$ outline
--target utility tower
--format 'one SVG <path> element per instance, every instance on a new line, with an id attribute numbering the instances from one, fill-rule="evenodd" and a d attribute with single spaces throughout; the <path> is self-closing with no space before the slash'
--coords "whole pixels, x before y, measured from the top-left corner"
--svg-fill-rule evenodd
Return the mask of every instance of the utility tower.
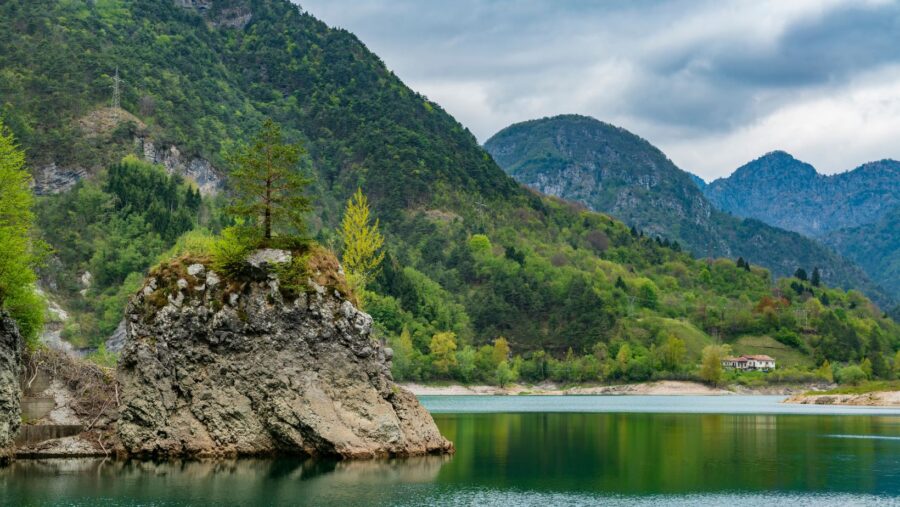
<path id="1" fill-rule="evenodd" d="M 112 107 L 117 109 L 120 108 L 121 92 L 121 84 L 125 82 L 119 77 L 118 67 L 116 67 L 115 74 L 113 78 L 113 86 Z"/>

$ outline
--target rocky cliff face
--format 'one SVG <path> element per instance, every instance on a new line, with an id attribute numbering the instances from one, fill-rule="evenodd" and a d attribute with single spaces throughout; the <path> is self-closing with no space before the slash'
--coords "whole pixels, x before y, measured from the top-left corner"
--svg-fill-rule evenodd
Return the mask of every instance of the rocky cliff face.
<path id="1" fill-rule="evenodd" d="M 21 410 L 20 406 L 21 394 L 19 379 L 21 373 L 24 342 L 15 323 L 4 313 L 0 311 L 0 462 L 5 462 L 9 456 L 9 449 L 21 423 Z"/>
<path id="2" fill-rule="evenodd" d="M 334 257 L 319 253 L 307 285 L 310 291 L 291 296 L 271 266 L 290 259 L 283 253 L 269 251 L 254 257 L 254 276 L 241 282 L 225 280 L 201 263 L 175 262 L 156 271 L 129 304 L 126 319 L 126 337 L 118 372 L 123 403 L 117 429 L 126 452 L 141 455 L 240 455 L 278 453 L 364 457 L 413 455 L 452 451 L 452 445 L 442 437 L 430 416 L 412 395 L 393 383 L 390 372 L 391 351 L 371 338 L 372 317 L 358 310 L 340 289 L 342 277 Z"/>
<path id="3" fill-rule="evenodd" d="M 714 210 L 688 174 L 677 167 L 658 149 L 645 140 L 621 128 L 587 117 L 575 115 L 564 115 L 515 124 L 497 133 L 485 143 L 485 148 L 502 168 L 519 182 L 543 193 L 582 203 L 594 210 L 608 213 L 655 236 L 679 240 L 699 255 L 731 255 L 731 248 L 716 231 Z"/>

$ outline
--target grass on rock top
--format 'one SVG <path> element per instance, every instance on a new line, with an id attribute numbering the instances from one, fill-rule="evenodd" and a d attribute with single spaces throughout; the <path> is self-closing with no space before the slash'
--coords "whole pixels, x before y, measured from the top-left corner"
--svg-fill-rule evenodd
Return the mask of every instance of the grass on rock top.
<path id="1" fill-rule="evenodd" d="M 221 285 L 224 289 L 221 299 L 222 304 L 227 302 L 231 294 L 243 292 L 249 282 L 254 280 L 246 256 L 252 253 L 254 249 L 248 249 L 239 261 L 229 260 L 227 266 L 217 256 L 215 251 L 187 250 L 152 268 L 148 276 L 157 280 L 157 288 L 145 298 L 145 311 L 149 313 L 168 304 L 169 296 L 175 296 L 180 290 L 184 290 L 191 294 L 199 292 L 197 288 L 205 285 L 205 274 L 196 277 L 189 274 L 188 267 L 194 264 L 202 264 L 206 271 L 215 272 L 221 279 Z M 358 299 L 343 273 L 339 261 L 333 252 L 315 243 L 305 243 L 290 249 L 291 261 L 271 268 L 279 280 L 279 287 L 282 297 L 289 300 L 295 299 L 302 293 L 308 293 L 313 291 L 310 281 L 318 285 L 337 292 L 358 307 Z M 177 284 L 181 278 L 188 282 L 187 289 L 180 289 Z"/>

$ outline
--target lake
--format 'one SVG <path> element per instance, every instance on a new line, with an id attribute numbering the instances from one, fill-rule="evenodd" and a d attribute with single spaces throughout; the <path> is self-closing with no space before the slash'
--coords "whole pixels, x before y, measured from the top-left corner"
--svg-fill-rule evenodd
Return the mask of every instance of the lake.
<path id="1" fill-rule="evenodd" d="M 900 409 L 783 405 L 778 396 L 689 397 L 654 396 L 452 397 L 430 396 L 421 398 L 446 436 L 457 444 L 456 456 L 358 462 L 319 461 L 304 459 L 249 459 L 214 461 L 158 462 L 99 460 L 21 460 L 0 471 L 0 499 L 4 505 L 285 505 L 583 505 L 606 503 L 625 505 L 781 505 L 900 505 Z"/>

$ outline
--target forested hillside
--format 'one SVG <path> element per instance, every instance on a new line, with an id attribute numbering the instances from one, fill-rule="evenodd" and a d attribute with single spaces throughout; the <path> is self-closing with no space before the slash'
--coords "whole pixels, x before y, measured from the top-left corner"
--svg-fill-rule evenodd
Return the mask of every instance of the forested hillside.
<path id="1" fill-rule="evenodd" d="M 625 130 L 585 116 L 563 115 L 519 123 L 503 129 L 485 143 L 485 148 L 505 170 L 519 182 L 542 192 L 582 203 L 594 210 L 611 214 L 648 234 L 679 241 L 697 257 L 741 257 L 770 269 L 778 276 L 792 275 L 798 268 L 812 269 L 818 267 L 829 284 L 862 290 L 887 306 L 891 305 L 890 299 L 861 269 L 814 241 L 795 233 L 773 227 L 754 219 L 741 219 L 720 211 L 704 197 L 691 175 L 680 169 L 658 149 L 645 140 Z"/>
<path id="2" fill-rule="evenodd" d="M 900 161 L 886 160 L 868 163 L 850 171 L 832 175 L 819 174 L 814 167 L 798 160 L 785 152 L 777 151 L 765 155 L 739 168 L 728 177 L 716 180 L 702 190 L 718 208 L 738 216 L 755 218 L 767 223 L 819 239 L 864 268 L 871 279 L 876 280 L 895 300 L 900 297 L 900 279 L 895 266 L 900 264 L 900 229 L 891 226 L 895 219 L 892 213 L 900 204 Z"/>
<path id="3" fill-rule="evenodd" d="M 900 296 L 900 206 L 890 211 L 874 222 L 854 227 L 834 230 L 822 237 L 822 241 L 831 246 L 859 264 L 871 274 L 881 280 L 884 286 L 893 288 Z"/>
<path id="4" fill-rule="evenodd" d="M 307 152 L 299 170 L 314 178 L 310 234 L 325 246 L 336 245 L 334 232 L 348 197 L 360 186 L 369 198 L 386 237 L 386 259 L 365 303 L 383 337 L 394 346 L 396 374 L 402 378 L 498 381 L 513 372 L 531 380 L 640 379 L 691 375 L 704 347 L 727 342 L 737 351 L 780 354 L 788 371 L 812 371 L 825 362 L 870 362 L 873 376 L 891 376 L 890 361 L 900 342 L 900 328 L 857 290 L 847 292 L 799 280 L 783 280 L 773 287 L 771 274 L 752 260 L 697 260 L 666 238 L 653 237 L 579 205 L 532 193 L 506 175 L 463 126 L 431 101 L 409 89 L 351 33 L 329 28 L 285 0 L 178 1 L 167 0 L 41 1 L 12 0 L 0 5 L 0 93 L 4 119 L 22 144 L 35 170 L 79 169 L 87 178 L 67 193 L 41 198 L 37 209 L 41 231 L 56 252 L 41 275 L 75 315 L 65 335 L 79 344 L 98 344 L 121 315 L 122 302 L 148 267 L 174 243 L 189 243 L 199 227 L 217 231 L 227 222 L 216 197 L 201 197 L 190 183 L 143 162 L 142 138 L 209 161 L 227 176 L 229 148 L 258 132 L 267 116 L 282 126 L 287 141 L 302 143 Z M 115 68 L 123 80 L 120 106 L 138 120 L 119 119 L 100 131 L 85 128 L 85 118 L 109 105 Z"/>

